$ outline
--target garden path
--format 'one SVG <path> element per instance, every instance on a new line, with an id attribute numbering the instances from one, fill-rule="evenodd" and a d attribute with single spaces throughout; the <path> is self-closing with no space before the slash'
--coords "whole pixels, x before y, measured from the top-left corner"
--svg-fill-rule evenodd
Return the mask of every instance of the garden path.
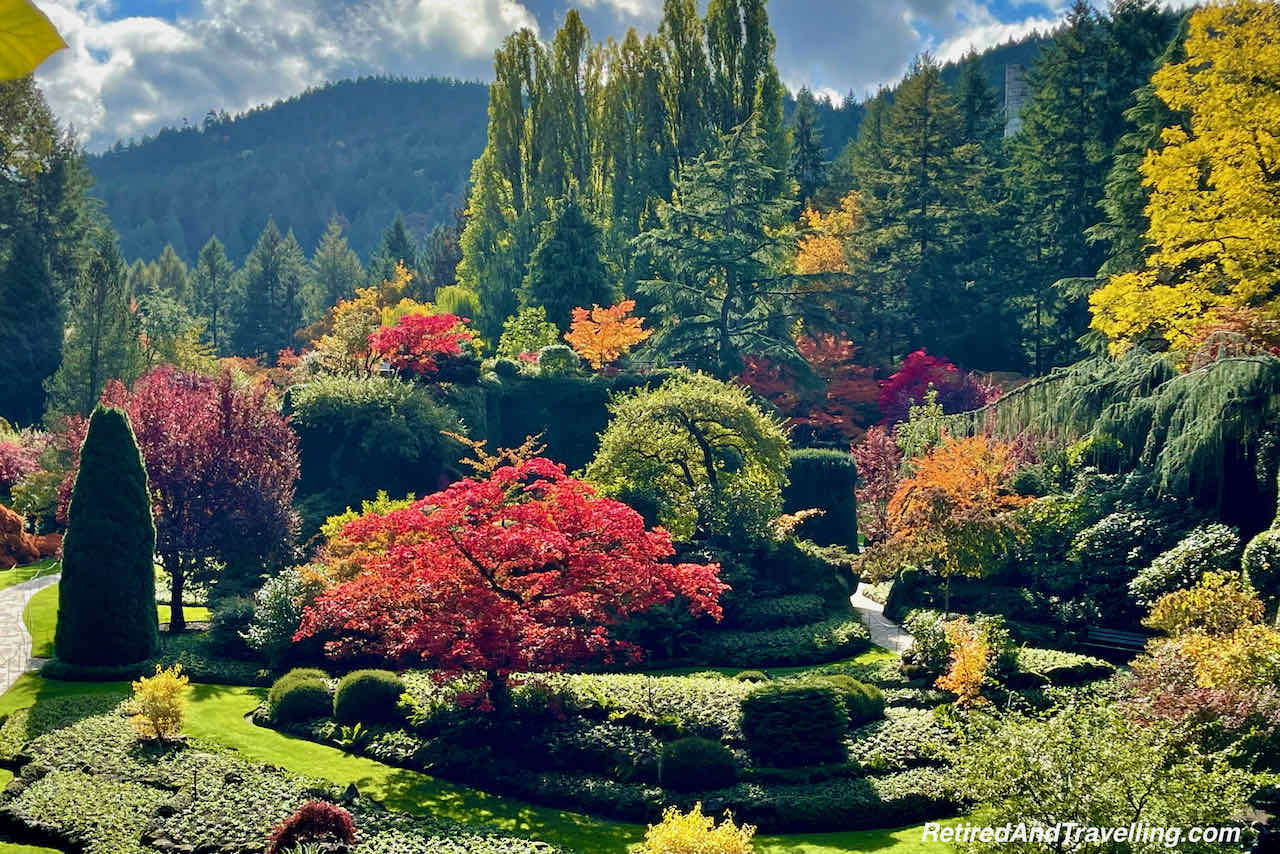
<path id="1" fill-rule="evenodd" d="M 59 581 L 60 572 L 36 577 L 0 590 L 0 693 L 7 691 L 22 674 L 29 671 L 40 662 L 32 657 L 32 639 L 26 627 L 23 617 L 25 607 L 35 593 Z"/>
<path id="2" fill-rule="evenodd" d="M 865 584 L 859 583 L 857 590 L 851 597 L 851 604 L 862 622 L 868 628 L 873 644 L 896 653 L 900 653 L 910 648 L 914 639 L 902 627 L 885 617 L 883 613 L 884 606 L 866 596 L 864 592 Z"/>

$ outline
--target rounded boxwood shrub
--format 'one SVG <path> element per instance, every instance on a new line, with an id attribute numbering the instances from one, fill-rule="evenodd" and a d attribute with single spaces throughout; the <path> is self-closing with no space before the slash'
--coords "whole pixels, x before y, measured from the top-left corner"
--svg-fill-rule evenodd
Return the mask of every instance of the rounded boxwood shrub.
<path id="1" fill-rule="evenodd" d="M 807 682 L 776 682 L 759 686 L 743 700 L 741 726 L 750 754 L 761 766 L 788 767 L 846 761 L 845 738 L 849 728 L 849 715 L 840 691 L 832 685 Z"/>
<path id="2" fill-rule="evenodd" d="M 390 671 L 372 669 L 353 671 L 339 681 L 333 697 L 333 716 L 338 723 L 347 725 L 359 723 L 369 724 L 394 722 L 398 716 L 397 704 L 404 691 L 404 683 L 398 675 Z"/>
<path id="3" fill-rule="evenodd" d="M 298 668 L 288 672 L 273 684 L 268 694 L 268 704 L 273 722 L 282 724 L 297 723 L 325 716 L 330 713 L 332 700 L 328 687 L 327 676 L 323 671 L 313 668 Z"/>
<path id="4" fill-rule="evenodd" d="M 734 680 L 745 682 L 765 682 L 769 680 L 768 676 L 765 672 L 758 670 L 745 670 L 738 673 L 734 676 Z"/>
<path id="5" fill-rule="evenodd" d="M 581 360 L 577 353 L 569 346 L 562 344 L 552 344 L 539 349 L 537 363 L 543 375 L 556 376 L 565 376 L 577 373 L 580 368 Z"/>
<path id="6" fill-rule="evenodd" d="M 864 683 L 844 674 L 829 675 L 812 677 L 813 683 L 821 685 L 829 685 L 838 691 L 848 715 L 850 728 L 854 728 L 884 717 L 885 699 L 881 690 L 875 686 Z"/>
<path id="7" fill-rule="evenodd" d="M 698 737 L 688 737 L 666 743 L 662 749 L 662 784 L 667 788 L 685 792 L 712 790 L 730 787 L 738 781 L 738 770 L 736 760 L 732 752 L 717 740 Z"/>
<path id="8" fill-rule="evenodd" d="M 1267 529 L 1256 535 L 1245 548 L 1242 559 L 1242 565 L 1251 585 L 1265 597 L 1280 595 L 1280 529 Z"/>

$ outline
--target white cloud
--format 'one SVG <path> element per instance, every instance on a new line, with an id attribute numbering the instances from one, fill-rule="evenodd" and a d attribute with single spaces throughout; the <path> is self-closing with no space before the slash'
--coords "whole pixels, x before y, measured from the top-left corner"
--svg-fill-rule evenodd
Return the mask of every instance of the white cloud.
<path id="1" fill-rule="evenodd" d="M 172 22 L 152 17 L 112 18 L 110 6 L 97 0 L 37 0 L 67 41 L 70 49 L 54 55 L 37 74 L 53 109 L 80 132 L 92 148 L 101 148 L 117 138 L 141 135 L 186 117 L 195 123 L 210 109 L 234 112 L 290 95 L 326 81 L 361 74 L 445 75 L 487 79 L 493 51 L 507 34 L 521 27 L 538 28 L 535 16 L 515 0 L 281 0 L 200 0 L 187 14 Z"/>

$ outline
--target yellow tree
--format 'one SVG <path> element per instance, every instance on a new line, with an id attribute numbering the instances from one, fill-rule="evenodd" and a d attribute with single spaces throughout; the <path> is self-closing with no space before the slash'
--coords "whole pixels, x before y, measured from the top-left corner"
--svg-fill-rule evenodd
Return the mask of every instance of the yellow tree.
<path id="1" fill-rule="evenodd" d="M 801 225 L 809 231 L 798 243 L 795 265 L 797 274 L 817 277 L 835 274 L 847 274 L 851 272 L 846 247 L 861 219 L 857 193 L 851 192 L 841 199 L 839 207 L 826 213 L 807 207 L 801 216 Z"/>
<path id="2" fill-rule="evenodd" d="M 596 305 L 589 311 L 581 307 L 573 309 L 571 327 L 565 338 L 579 356 L 586 359 L 596 371 L 615 361 L 637 344 L 648 338 L 653 332 L 642 328 L 643 318 L 629 316 L 635 305 L 634 300 L 626 300 L 607 309 Z"/>
<path id="3" fill-rule="evenodd" d="M 1109 336 L 1113 352 L 1121 352 L 1139 340 L 1161 338 L 1175 349 L 1187 349 L 1206 313 L 1217 308 L 1259 308 L 1268 312 L 1280 309 L 1276 294 L 1280 283 L 1280 6 L 1264 0 L 1240 0 L 1199 9 L 1191 18 L 1184 62 L 1166 65 L 1152 76 L 1157 94 L 1168 106 L 1189 116 L 1188 128 L 1165 128 L 1160 150 L 1149 152 L 1140 169 L 1151 194 L 1145 212 L 1149 222 L 1148 237 L 1153 247 L 1143 270 L 1116 275 L 1090 297 L 1093 328 Z"/>
<path id="4" fill-rule="evenodd" d="M 433 315 L 435 308 L 429 304 L 414 301 L 404 296 L 412 284 L 412 274 L 402 262 L 398 262 L 392 277 L 379 285 L 357 289 L 353 299 L 342 300 L 330 310 L 313 331 L 321 333 L 312 343 L 316 361 L 320 369 L 328 373 L 370 376 L 380 360 L 371 350 L 368 337 L 382 327 L 392 325 L 402 317 L 411 314 Z"/>

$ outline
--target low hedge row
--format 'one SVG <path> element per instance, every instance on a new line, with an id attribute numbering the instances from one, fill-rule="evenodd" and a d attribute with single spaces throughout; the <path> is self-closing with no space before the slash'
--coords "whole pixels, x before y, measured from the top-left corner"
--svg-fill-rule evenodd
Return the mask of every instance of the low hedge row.
<path id="1" fill-rule="evenodd" d="M 801 593 L 774 597 L 752 599 L 727 609 L 725 620 L 727 624 L 742 630 L 756 631 L 814 624 L 822 621 L 825 613 L 825 601 L 816 594 Z"/>
<path id="2" fill-rule="evenodd" d="M 1056 650 L 1027 647 L 1018 649 L 1016 673 L 1007 680 L 1011 687 L 1032 687 L 1045 684 L 1058 686 L 1075 685 L 1106 678 L 1115 672 L 1115 666 L 1104 660 L 1084 655 Z"/>
<path id="3" fill-rule="evenodd" d="M 695 658 L 709 665 L 732 667 L 764 667 L 812 664 L 853 656 L 871 647 L 869 633 L 857 619 L 837 617 L 806 625 L 759 631 L 717 631 L 708 634 L 698 647 Z"/>

